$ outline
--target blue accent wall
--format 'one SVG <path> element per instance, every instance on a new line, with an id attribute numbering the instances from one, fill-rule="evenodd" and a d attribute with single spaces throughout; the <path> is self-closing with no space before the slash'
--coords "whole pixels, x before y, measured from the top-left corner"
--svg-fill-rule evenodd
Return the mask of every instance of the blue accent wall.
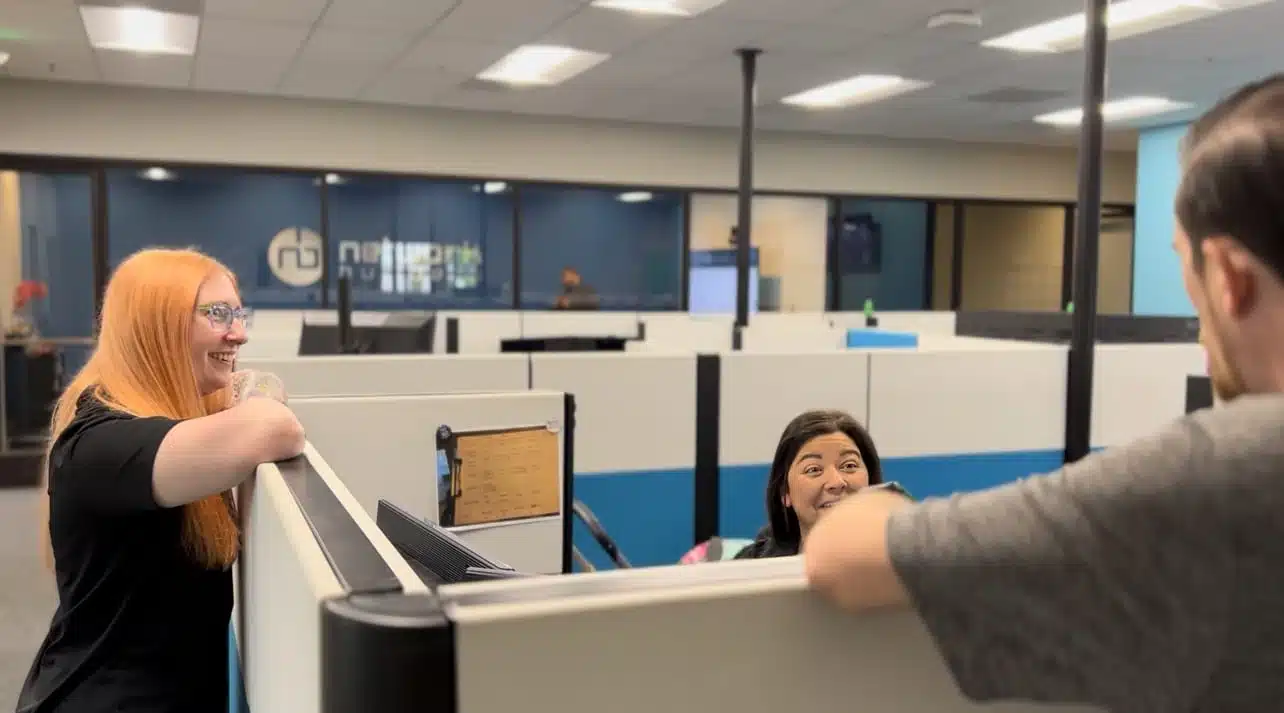
<path id="1" fill-rule="evenodd" d="M 631 564 L 638 566 L 674 565 L 694 544 L 694 471 L 690 469 L 672 470 L 576 474 L 574 484 L 574 497 L 588 506 Z M 577 517 L 574 524 L 573 542 L 583 555 L 598 568 L 611 569 L 616 567 Z"/>
<path id="2" fill-rule="evenodd" d="M 1139 134 L 1134 248 L 1133 311 L 1141 315 L 1194 315 L 1194 310 L 1184 289 L 1179 258 L 1171 247 L 1175 231 L 1174 202 L 1180 179 L 1180 146 L 1187 129 L 1185 124 L 1146 129 Z"/>
<path id="3" fill-rule="evenodd" d="M 839 308 L 845 310 L 860 310 L 866 298 L 873 298 L 877 310 L 925 310 L 925 270 L 928 247 L 928 212 L 931 206 L 927 201 L 908 200 L 844 199 L 840 204 L 844 215 L 868 214 L 881 229 L 881 264 L 878 273 L 840 275 Z"/>

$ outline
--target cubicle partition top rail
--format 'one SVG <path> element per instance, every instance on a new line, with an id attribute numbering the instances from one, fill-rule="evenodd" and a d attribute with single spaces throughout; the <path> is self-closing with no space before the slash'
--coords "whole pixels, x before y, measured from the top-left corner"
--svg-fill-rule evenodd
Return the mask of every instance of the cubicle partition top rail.
<path id="1" fill-rule="evenodd" d="M 1063 312 L 967 311 L 961 311 L 956 314 L 955 333 L 960 336 L 1058 343 L 1070 343 L 1072 329 L 1072 314 Z M 1195 343 L 1198 339 L 1198 319 L 1191 317 L 1112 315 L 1098 315 L 1096 319 L 1096 342 L 1101 343 Z"/>
<path id="2" fill-rule="evenodd" d="M 345 594 L 322 602 L 320 615 L 321 713 L 398 713 L 406 711 L 453 713 L 457 708 L 454 628 L 435 593 L 406 593 L 396 574 L 307 456 L 301 456 L 276 465 Z"/>

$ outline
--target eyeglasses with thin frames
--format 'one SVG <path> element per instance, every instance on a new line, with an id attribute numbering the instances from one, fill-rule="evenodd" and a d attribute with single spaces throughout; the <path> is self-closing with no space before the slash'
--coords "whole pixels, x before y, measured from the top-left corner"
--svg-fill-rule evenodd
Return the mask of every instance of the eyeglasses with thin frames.
<path id="1" fill-rule="evenodd" d="M 225 332 L 230 330 L 235 322 L 240 321 L 244 327 L 248 328 L 252 321 L 252 309 L 244 307 L 234 307 L 225 302 L 216 302 L 197 305 L 196 311 L 208 319 L 212 328 Z"/>

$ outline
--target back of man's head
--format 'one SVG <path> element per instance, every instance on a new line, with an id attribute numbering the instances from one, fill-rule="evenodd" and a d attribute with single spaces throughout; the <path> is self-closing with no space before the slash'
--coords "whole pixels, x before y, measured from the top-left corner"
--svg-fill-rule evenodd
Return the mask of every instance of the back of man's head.
<path id="1" fill-rule="evenodd" d="M 1200 242 L 1209 237 L 1227 236 L 1240 244 L 1280 278 L 1284 280 L 1284 74 L 1278 74 L 1239 89 L 1197 120 L 1187 134 L 1183 151 L 1182 179 L 1175 205 L 1179 225 L 1191 241 L 1195 267 L 1200 268 Z"/>

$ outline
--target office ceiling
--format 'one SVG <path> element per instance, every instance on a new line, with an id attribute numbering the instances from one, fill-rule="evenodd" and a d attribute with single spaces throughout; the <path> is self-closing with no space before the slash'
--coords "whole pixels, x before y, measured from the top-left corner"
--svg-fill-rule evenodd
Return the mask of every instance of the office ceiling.
<path id="1" fill-rule="evenodd" d="M 1034 115 L 1079 104 L 1084 54 L 1078 51 L 1051 55 L 1019 55 L 979 46 L 981 40 L 1083 10 L 1081 0 L 732 0 L 693 18 L 643 17 L 589 6 L 586 0 L 203 0 L 154 0 L 148 6 L 198 6 L 203 16 L 196 56 L 141 56 L 91 49 L 74 0 L 0 0 L 0 50 L 12 55 L 0 74 L 45 80 L 100 83 L 656 123 L 735 127 L 740 121 L 740 72 L 735 48 L 760 46 L 759 124 L 762 129 L 911 138 L 1055 144 L 1075 143 L 1077 133 L 1034 124 Z M 1156 95 L 1204 106 L 1234 86 L 1278 69 L 1284 62 L 1278 29 L 1284 26 L 1284 2 L 1269 3 L 1110 43 L 1109 96 Z M 564 44 L 611 54 L 610 59 L 557 87 L 501 90 L 474 80 L 475 75 L 519 45 L 536 42 Z M 869 105 L 831 111 L 805 111 L 780 104 L 781 97 L 857 73 L 893 73 L 935 83 L 928 88 Z M 985 26 L 928 29 L 927 20 L 937 12 L 955 9 L 978 10 Z M 1129 145 L 1135 134 L 1127 129 L 1110 132 L 1111 146 Z"/>

